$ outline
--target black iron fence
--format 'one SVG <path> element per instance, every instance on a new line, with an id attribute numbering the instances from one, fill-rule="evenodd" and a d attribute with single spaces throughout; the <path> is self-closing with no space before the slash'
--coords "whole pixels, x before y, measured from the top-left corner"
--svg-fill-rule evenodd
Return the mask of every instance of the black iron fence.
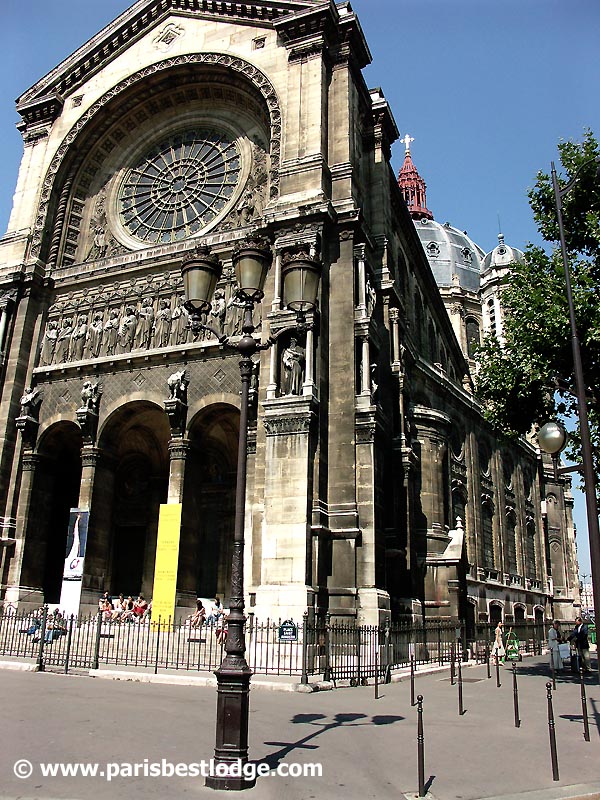
<path id="1" fill-rule="evenodd" d="M 312 677 L 361 683 L 374 676 L 376 669 L 383 680 L 392 669 L 415 664 L 447 664 L 454 658 L 472 656 L 481 659 L 494 638 L 494 625 L 477 625 L 473 637 L 466 639 L 464 626 L 457 622 L 427 620 L 424 624 L 409 620 L 374 626 L 333 623 L 328 619 L 311 621 L 306 614 L 302 623 L 265 621 L 259 623 L 250 615 L 246 625 L 246 656 L 253 673 L 298 676 L 304 681 Z M 120 622 L 107 619 L 100 613 L 85 617 L 59 617 L 45 609 L 35 613 L 5 613 L 0 616 L 0 656 L 33 660 L 42 668 L 56 668 L 66 672 L 74 668 L 92 669 L 100 666 L 150 670 L 212 671 L 218 667 L 225 654 L 226 632 L 220 626 L 205 625 L 201 628 L 193 628 L 189 621 L 139 620 Z M 523 623 L 512 627 L 509 635 L 516 640 L 519 653 L 539 653 L 545 641 L 544 626 Z"/>

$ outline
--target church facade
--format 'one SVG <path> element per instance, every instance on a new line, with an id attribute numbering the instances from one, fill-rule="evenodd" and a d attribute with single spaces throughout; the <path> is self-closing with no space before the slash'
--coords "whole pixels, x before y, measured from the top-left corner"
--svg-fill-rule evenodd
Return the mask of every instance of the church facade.
<path id="1" fill-rule="evenodd" d="M 59 600 L 70 518 L 75 512 L 87 518 L 81 610 L 94 610 L 101 592 L 152 595 L 160 505 L 182 504 L 176 607 L 183 613 L 198 597 L 229 594 L 240 410 L 238 356 L 227 344 L 242 334 L 242 312 L 231 262 L 235 246 L 255 234 L 269 241 L 272 257 L 264 297 L 253 315 L 257 338 L 277 341 L 255 361 L 247 464 L 245 572 L 247 608 L 259 619 L 323 615 L 370 624 L 407 614 L 478 620 L 573 617 L 577 571 L 568 482 L 555 483 L 531 443 L 502 444 L 485 424 L 473 393 L 468 328 L 462 337 L 456 320 L 483 320 L 479 285 L 469 288 L 469 313 L 453 317 L 446 299 L 389 162 L 398 129 L 381 89 L 368 90 L 361 72 L 372 58 L 351 4 L 317 0 L 255 0 L 235 4 L 210 0 L 140 0 L 19 98 L 24 153 L 8 231 L 0 241 L 0 347 L 3 357 L 0 415 L 0 497 L 2 598 L 26 607 Z M 184 304 L 181 264 L 201 244 L 225 267 L 205 322 L 214 333 L 192 326 Z M 304 256 L 320 265 L 319 306 L 298 331 L 282 297 L 282 272 L 288 261 Z M 185 377 L 185 413 L 173 411 L 173 376 Z"/>

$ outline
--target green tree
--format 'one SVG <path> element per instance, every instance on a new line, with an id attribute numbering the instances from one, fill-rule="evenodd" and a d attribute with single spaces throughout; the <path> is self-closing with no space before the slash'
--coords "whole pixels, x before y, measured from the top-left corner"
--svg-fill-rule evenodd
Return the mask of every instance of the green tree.
<path id="1" fill-rule="evenodd" d="M 555 202 L 550 175 L 539 171 L 535 187 L 529 191 L 530 204 L 540 234 L 551 246 L 546 249 L 532 245 L 527 246 L 525 263 L 514 266 L 502 290 L 502 303 L 505 311 L 504 326 L 505 343 L 501 346 L 495 336 L 487 335 L 477 353 L 478 369 L 476 392 L 488 419 L 496 429 L 512 436 L 528 432 L 534 422 L 543 423 L 556 416 L 570 420 L 574 429 L 567 454 L 575 460 L 580 460 L 571 335 Z M 588 397 L 588 411 L 597 474 L 600 449 L 600 186 L 595 161 L 600 153 L 599 143 L 591 131 L 586 131 L 582 142 L 561 142 L 558 146 L 562 168 L 558 168 L 560 185 L 564 186 L 580 171 L 572 189 L 563 199 L 565 239 L 568 253 L 575 311 Z"/>

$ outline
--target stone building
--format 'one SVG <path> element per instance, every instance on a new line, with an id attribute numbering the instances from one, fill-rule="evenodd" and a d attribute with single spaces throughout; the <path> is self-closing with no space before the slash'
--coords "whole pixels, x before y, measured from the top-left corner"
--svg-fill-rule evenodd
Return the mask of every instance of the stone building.
<path id="1" fill-rule="evenodd" d="M 18 98 L 24 153 L 8 230 L 0 242 L 0 347 L 3 357 L 0 415 L 0 490 L 2 591 L 6 599 L 27 606 L 59 598 L 71 510 L 89 513 L 81 609 L 94 609 L 100 592 L 151 595 L 160 504 L 183 504 L 176 605 L 186 609 L 197 595 L 227 594 L 230 576 L 240 398 L 237 355 L 213 334 L 191 326 L 184 305 L 181 261 L 202 243 L 225 267 L 206 323 L 234 341 L 241 334 L 241 314 L 232 267 L 233 247 L 250 234 L 267 236 L 274 256 L 263 299 L 254 316 L 258 337 L 277 341 L 256 360 L 246 496 L 246 597 L 257 618 L 300 617 L 305 610 L 370 623 L 406 612 L 474 620 L 548 615 L 559 585 L 548 582 L 550 559 L 565 599 L 573 601 L 574 557 L 568 493 L 545 482 L 536 450 L 525 441 L 510 447 L 495 441 L 473 396 L 467 342 L 449 311 L 389 162 L 397 127 L 381 89 L 368 90 L 361 72 L 372 58 L 351 4 L 319 0 L 140 0 Z M 282 265 L 306 253 L 321 269 L 319 305 L 306 332 L 289 331 L 294 318 L 282 299 Z M 169 403 L 169 377 L 179 374 L 186 414 Z"/>

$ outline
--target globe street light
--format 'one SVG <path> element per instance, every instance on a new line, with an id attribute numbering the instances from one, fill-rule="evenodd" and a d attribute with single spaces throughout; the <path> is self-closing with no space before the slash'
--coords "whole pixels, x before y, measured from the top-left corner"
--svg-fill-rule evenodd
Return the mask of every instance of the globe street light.
<path id="1" fill-rule="evenodd" d="M 232 558 L 230 610 L 224 660 L 215 673 L 217 680 L 217 708 L 215 752 L 213 773 L 206 780 L 206 785 L 213 789 L 240 790 L 253 787 L 254 782 L 245 778 L 244 767 L 248 760 L 248 734 L 249 698 L 251 671 L 245 659 L 244 570 L 244 536 L 249 396 L 254 354 L 274 345 L 276 336 L 261 344 L 252 336 L 255 330 L 252 317 L 254 305 L 262 299 L 265 280 L 272 257 L 269 243 L 265 238 L 255 235 L 245 239 L 233 249 L 233 265 L 238 285 L 237 298 L 244 306 L 243 334 L 233 346 L 240 354 L 241 398 L 236 490 L 234 537 Z M 191 312 L 191 329 L 202 328 L 211 331 L 223 345 L 230 340 L 202 322 L 200 316 L 210 311 L 212 297 L 222 271 L 222 265 L 207 245 L 200 245 L 182 264 L 187 309 Z M 303 314 L 315 308 L 321 264 L 311 255 L 302 251 L 291 254 L 282 270 L 283 294 L 287 307 L 297 312 L 297 324 L 280 330 L 278 335 L 291 327 L 307 329 Z"/>
<path id="2" fill-rule="evenodd" d="M 582 459 L 582 468 L 586 501 L 593 592 L 595 613 L 600 609 L 600 535 L 596 494 L 596 478 L 593 461 L 580 344 L 577 330 L 568 259 L 564 232 L 562 206 L 562 198 L 572 190 L 582 170 L 594 161 L 599 165 L 600 156 L 583 164 L 568 184 L 562 190 L 559 185 L 554 162 L 551 163 L 551 175 L 557 213 L 558 226 L 566 288 L 566 295 L 569 312 L 576 392 L 581 439 Z"/>

